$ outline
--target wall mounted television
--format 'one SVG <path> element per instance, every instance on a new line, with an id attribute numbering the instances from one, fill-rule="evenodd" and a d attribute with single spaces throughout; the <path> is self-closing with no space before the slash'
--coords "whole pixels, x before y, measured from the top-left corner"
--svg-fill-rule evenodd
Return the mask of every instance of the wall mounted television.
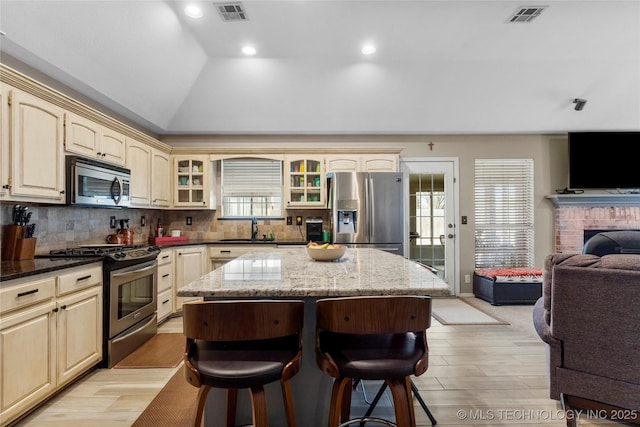
<path id="1" fill-rule="evenodd" d="M 569 179 L 568 188 L 572 190 L 617 190 L 623 193 L 636 193 L 640 191 L 640 157 L 636 154 L 640 144 L 640 132 L 569 132 L 568 136 L 569 146 Z"/>

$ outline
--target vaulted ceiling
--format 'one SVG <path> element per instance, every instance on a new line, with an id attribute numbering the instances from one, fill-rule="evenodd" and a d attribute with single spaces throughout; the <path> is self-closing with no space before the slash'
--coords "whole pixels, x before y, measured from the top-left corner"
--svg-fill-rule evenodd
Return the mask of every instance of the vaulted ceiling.
<path id="1" fill-rule="evenodd" d="M 16 1 L 0 0 L 0 52 L 27 69 L 34 69 L 157 134 L 298 134 L 553 133 L 574 130 L 640 130 L 640 1 L 508 1 L 292 0 L 287 1 L 245 0 L 241 2 L 247 21 L 224 21 L 218 11 L 218 2 L 193 1 L 203 8 L 203 17 L 195 20 L 184 15 L 185 2 L 161 1 Z M 508 22 L 511 16 L 526 6 L 546 6 L 531 22 Z M 366 56 L 360 52 L 364 43 L 374 43 L 377 52 Z M 244 56 L 240 48 L 250 44 L 258 51 L 253 57 Z M 574 110 L 574 98 L 588 100 L 583 110 Z"/>

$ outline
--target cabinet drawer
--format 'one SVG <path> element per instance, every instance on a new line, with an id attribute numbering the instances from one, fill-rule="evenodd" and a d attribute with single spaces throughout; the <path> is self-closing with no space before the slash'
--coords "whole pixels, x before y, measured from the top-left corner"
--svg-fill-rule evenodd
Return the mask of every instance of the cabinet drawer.
<path id="1" fill-rule="evenodd" d="M 173 259 L 173 250 L 165 250 L 161 251 L 157 258 L 158 266 L 160 266 L 172 263 Z"/>
<path id="2" fill-rule="evenodd" d="M 172 288 L 158 294 L 157 307 L 157 317 L 160 321 L 173 312 L 173 303 Z"/>
<path id="3" fill-rule="evenodd" d="M 0 315 L 10 311 L 52 299 L 55 294 L 55 277 L 52 277 L 44 279 L 5 288 L 0 291 Z"/>
<path id="4" fill-rule="evenodd" d="M 165 264 L 158 267 L 158 274 L 157 289 L 159 293 L 167 289 L 171 289 L 173 286 L 173 264 Z"/>
<path id="5" fill-rule="evenodd" d="M 102 283 L 102 266 L 97 266 L 93 268 L 84 269 L 63 275 L 58 276 L 58 296 L 79 290 Z"/>
<path id="6" fill-rule="evenodd" d="M 229 247 L 225 246 L 219 247 L 209 247 L 209 258 L 233 259 L 238 257 L 244 254 L 252 249 L 252 247 L 248 245 L 246 246 L 241 246 Z"/>

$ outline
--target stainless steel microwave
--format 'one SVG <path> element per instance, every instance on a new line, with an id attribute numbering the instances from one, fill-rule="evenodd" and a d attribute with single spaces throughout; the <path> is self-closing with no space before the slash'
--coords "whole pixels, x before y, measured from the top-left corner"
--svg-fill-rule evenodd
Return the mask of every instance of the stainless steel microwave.
<path id="1" fill-rule="evenodd" d="M 66 156 L 66 196 L 67 204 L 74 205 L 105 207 L 129 207 L 131 198 L 130 180 L 131 174 L 129 169 L 90 159 L 74 156 Z"/>

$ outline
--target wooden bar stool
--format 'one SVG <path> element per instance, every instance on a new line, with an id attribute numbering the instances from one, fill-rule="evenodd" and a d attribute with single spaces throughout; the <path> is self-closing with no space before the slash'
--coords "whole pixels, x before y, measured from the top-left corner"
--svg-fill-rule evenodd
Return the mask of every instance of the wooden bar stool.
<path id="1" fill-rule="evenodd" d="M 183 330 L 186 337 L 186 348 L 184 358 L 184 369 L 186 380 L 192 385 L 200 388 L 194 426 L 200 427 L 207 394 L 212 387 L 226 389 L 226 427 L 234 427 L 235 423 L 238 389 L 250 389 L 253 427 L 267 427 L 267 405 L 263 386 L 280 379 L 288 427 L 296 427 L 293 404 L 289 381 L 299 370 L 302 347 L 303 301 L 281 300 L 224 300 L 217 301 L 188 303 L 183 306 Z"/>
<path id="2" fill-rule="evenodd" d="M 370 296 L 320 299 L 316 303 L 316 361 L 322 371 L 335 378 L 332 390 L 328 427 L 354 424 L 356 420 L 370 422 L 376 418 L 350 419 L 351 390 L 354 379 L 371 380 L 384 380 L 392 394 L 395 416 L 395 422 L 398 427 L 415 427 L 415 415 L 413 407 L 411 382 L 410 375 L 422 375 L 428 368 L 428 352 L 426 329 L 430 327 L 431 317 L 431 298 L 427 296 Z"/>

